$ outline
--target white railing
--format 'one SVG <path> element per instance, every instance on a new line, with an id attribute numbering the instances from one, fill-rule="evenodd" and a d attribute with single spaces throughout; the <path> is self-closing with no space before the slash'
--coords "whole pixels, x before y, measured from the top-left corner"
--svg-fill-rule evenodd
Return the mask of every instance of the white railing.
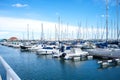
<path id="1" fill-rule="evenodd" d="M 0 61 L 5 69 L 6 71 L 6 76 L 7 78 L 5 79 L 10 80 L 21 80 L 19 77 L 13 70 L 1 56 L 0 57 Z"/>

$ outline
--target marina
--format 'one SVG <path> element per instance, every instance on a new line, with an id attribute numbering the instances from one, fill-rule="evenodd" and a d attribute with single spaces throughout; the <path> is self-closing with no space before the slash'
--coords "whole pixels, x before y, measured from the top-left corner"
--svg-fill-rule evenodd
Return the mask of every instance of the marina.
<path id="1" fill-rule="evenodd" d="M 52 55 L 37 55 L 37 53 L 32 51 L 21 51 L 20 48 L 17 48 L 0 45 L 0 54 L 13 69 L 21 79 L 22 80 L 32 80 L 32 79 L 36 80 L 40 80 L 42 79 L 47 80 L 51 79 L 50 80 L 70 80 L 76 79 L 75 80 L 83 79 L 82 80 L 90 79 L 88 80 L 98 80 L 98 78 L 99 76 L 101 80 L 105 80 L 107 79 L 112 80 L 117 79 L 115 80 L 119 79 L 119 72 L 120 68 L 119 64 L 110 66 L 104 67 L 100 65 L 99 65 L 98 61 L 102 59 L 96 58 L 94 58 L 95 53 L 90 53 L 90 51 L 97 50 L 95 49 L 91 50 L 93 49 L 85 50 L 89 52 L 89 56 L 88 57 L 90 58 L 83 57 L 82 56 L 80 60 L 80 56 L 75 58 L 72 60 L 65 60 L 58 58 L 53 58 Z M 2 80 L 6 80 L 5 75 L 6 77 L 5 72 L 3 68 L 0 71 L 1 77 L 2 75 Z M 109 76 L 105 78 L 106 77 L 102 76 L 107 74 Z M 104 65 L 109 64 L 107 63 L 103 63 Z M 95 54 L 98 55 L 98 53 Z M 106 53 L 107 54 L 103 54 L 104 55 L 108 54 Z M 101 54 L 103 53 L 99 53 Z M 92 56 L 90 56 L 91 54 Z M 93 56 L 93 58 L 91 57 Z M 0 67 L 2 67 L 1 65 Z M 109 52 L 108 53 L 109 55 Z M 113 76 L 110 76 L 111 75 Z"/>
<path id="2" fill-rule="evenodd" d="M 11 1 L 7 0 L 6 1 L 2 0 L 0 4 L 0 62 L 0 80 L 120 80 L 120 28 L 119 24 L 120 18 L 119 16 L 120 0 L 52 0 L 42 0 L 38 1 L 30 0 L 32 1 L 26 0 Z"/>

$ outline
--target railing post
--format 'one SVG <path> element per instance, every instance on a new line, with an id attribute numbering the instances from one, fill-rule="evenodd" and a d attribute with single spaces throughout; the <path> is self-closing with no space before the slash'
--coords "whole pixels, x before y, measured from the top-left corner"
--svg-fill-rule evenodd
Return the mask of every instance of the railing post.
<path id="1" fill-rule="evenodd" d="M 6 72 L 7 80 L 11 80 L 13 79 L 10 79 L 10 76 L 7 70 Z"/>

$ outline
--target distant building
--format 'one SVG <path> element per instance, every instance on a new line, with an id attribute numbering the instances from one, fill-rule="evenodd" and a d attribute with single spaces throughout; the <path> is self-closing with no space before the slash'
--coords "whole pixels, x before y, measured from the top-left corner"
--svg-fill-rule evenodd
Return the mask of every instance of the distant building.
<path id="1" fill-rule="evenodd" d="M 15 41 L 19 39 L 16 37 L 10 37 L 9 40 L 11 41 Z"/>

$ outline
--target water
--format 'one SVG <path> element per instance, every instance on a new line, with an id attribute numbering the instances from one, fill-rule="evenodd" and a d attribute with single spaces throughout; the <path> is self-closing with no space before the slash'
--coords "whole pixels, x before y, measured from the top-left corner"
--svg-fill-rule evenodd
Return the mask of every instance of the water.
<path id="1" fill-rule="evenodd" d="M 96 62 L 96 60 L 78 61 L 77 62 L 71 61 L 65 61 L 57 59 L 51 58 L 51 56 L 39 56 L 37 55 L 33 52 L 22 52 L 18 49 L 8 47 L 4 46 L 0 46 L 0 54 L 7 62 L 19 76 L 22 80 L 120 80 L 120 66 L 116 66 L 103 69 L 99 67 L 99 66 Z M 0 63 L 0 73 L 3 77 L 4 79 L 2 80 L 5 80 L 5 71 L 1 65 Z"/>

